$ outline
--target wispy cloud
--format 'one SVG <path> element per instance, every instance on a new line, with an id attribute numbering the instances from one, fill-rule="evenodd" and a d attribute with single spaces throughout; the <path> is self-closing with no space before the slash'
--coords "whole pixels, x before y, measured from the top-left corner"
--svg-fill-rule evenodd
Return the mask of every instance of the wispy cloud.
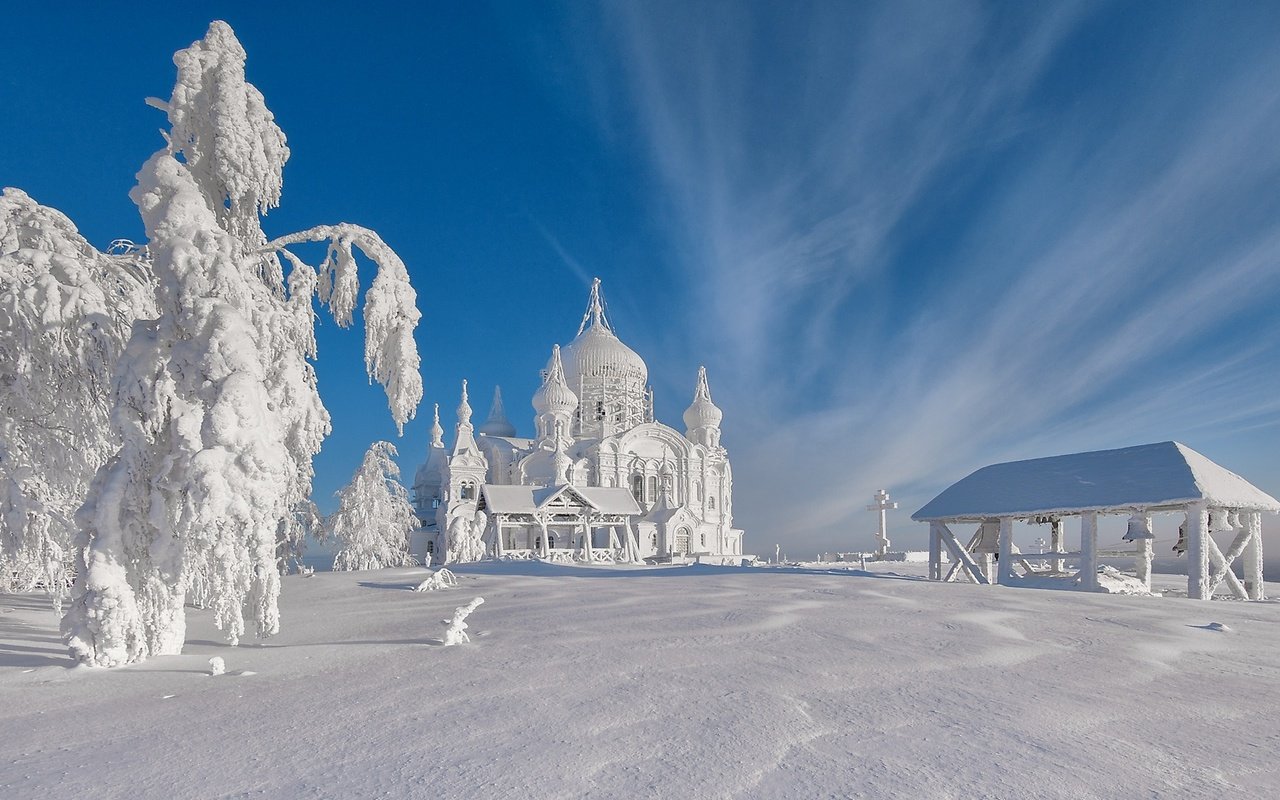
<path id="1" fill-rule="evenodd" d="M 1063 63 L 1082 59 L 1075 37 L 1097 21 L 1097 8 L 1083 4 L 997 14 L 984 5 L 893 4 L 873 10 L 849 4 L 821 5 L 764 19 L 735 4 L 699 10 L 620 4 L 604 26 L 615 41 L 661 194 L 654 207 L 670 209 L 668 230 L 691 290 L 716 300 L 687 324 L 716 348 L 739 489 L 738 508 L 765 534 L 826 547 L 870 524 L 859 515 L 869 493 L 882 484 L 899 489 L 910 511 L 947 482 L 993 460 L 1191 435 L 1210 441 L 1249 429 L 1272 431 L 1280 408 L 1280 316 L 1270 311 L 1280 297 L 1280 147 L 1280 52 L 1259 37 L 1220 42 L 1196 20 L 1162 26 L 1115 67 L 1133 74 L 1075 76 Z M 1145 74 L 1144 52 L 1159 63 L 1205 64 L 1206 70 Z M 1218 57 L 1195 58 L 1208 45 Z"/>

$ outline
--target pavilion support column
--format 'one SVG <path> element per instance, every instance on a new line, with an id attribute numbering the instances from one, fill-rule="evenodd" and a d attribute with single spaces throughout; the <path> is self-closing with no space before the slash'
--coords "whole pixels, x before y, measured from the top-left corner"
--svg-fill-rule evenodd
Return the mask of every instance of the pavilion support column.
<path id="1" fill-rule="evenodd" d="M 595 560 L 592 539 L 592 528 L 591 530 L 589 519 L 584 515 L 582 522 L 583 538 L 583 544 L 586 561 L 591 564 Z"/>
<path id="2" fill-rule="evenodd" d="M 1188 598 L 1193 599 L 1209 599 L 1210 595 L 1209 555 L 1205 540 L 1208 535 L 1209 513 L 1204 503 L 1195 503 L 1187 507 L 1185 524 L 1188 579 Z"/>
<path id="3" fill-rule="evenodd" d="M 1249 541 L 1244 556 L 1244 572 L 1247 591 L 1250 600 L 1265 600 L 1263 569 L 1263 553 L 1261 533 L 1261 512 L 1248 512 L 1241 514 L 1243 524 L 1246 526 L 1249 536 Z"/>
<path id="4" fill-rule="evenodd" d="M 1153 539 L 1147 538 L 1142 538 L 1137 540 L 1136 576 L 1144 585 L 1148 591 L 1151 587 L 1151 583 L 1153 560 Z M 1151 514 L 1145 514 L 1146 531 L 1153 531 Z"/>
<path id="5" fill-rule="evenodd" d="M 504 540 L 504 530 L 501 518 L 500 517 L 494 521 L 495 539 L 495 545 L 494 550 L 496 558 L 502 558 L 504 554 L 505 541 Z"/>
<path id="6" fill-rule="evenodd" d="M 1063 537 L 1063 525 L 1061 519 L 1054 519 L 1051 523 L 1051 527 L 1050 546 L 1051 552 L 1058 553 L 1065 552 Z M 1064 563 L 1062 558 L 1058 557 L 1052 559 L 1050 563 L 1053 573 L 1058 574 L 1062 573 L 1064 569 Z"/>
<path id="7" fill-rule="evenodd" d="M 1013 569 L 1013 518 L 1005 517 L 999 520 L 999 544 L 998 573 L 998 583 L 1002 585 L 1010 585 L 1014 576 Z"/>
<path id="8" fill-rule="evenodd" d="M 930 522 L 929 579 L 933 581 L 941 581 L 943 577 L 942 564 L 942 522 Z"/>
<path id="9" fill-rule="evenodd" d="M 635 563 L 639 563 L 643 560 L 640 553 L 638 535 L 636 531 L 633 527 L 631 517 L 627 516 L 624 520 L 624 524 L 629 546 L 633 553 Z"/>
<path id="10" fill-rule="evenodd" d="M 540 555 L 544 558 L 549 557 L 549 536 L 547 520 L 545 516 L 538 519 L 541 531 Z"/>
<path id="11" fill-rule="evenodd" d="M 1098 571 L 1097 540 L 1097 512 L 1087 511 L 1081 514 L 1080 578 L 1082 591 L 1097 591 L 1098 587 L 1097 575 Z"/>

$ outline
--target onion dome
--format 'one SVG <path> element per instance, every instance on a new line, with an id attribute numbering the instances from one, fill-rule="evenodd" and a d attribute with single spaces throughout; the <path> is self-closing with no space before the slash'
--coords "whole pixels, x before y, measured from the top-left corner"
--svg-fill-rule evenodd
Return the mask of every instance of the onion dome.
<path id="1" fill-rule="evenodd" d="M 636 387 L 643 387 L 647 380 L 647 366 L 640 356 L 620 341 L 605 316 L 600 289 L 600 281 L 597 277 L 593 282 L 588 306 L 576 338 L 564 348 L 564 369 L 567 385 L 576 388 L 582 383 L 591 383 L 593 379 L 621 379 L 626 383 Z"/>
<path id="2" fill-rule="evenodd" d="M 431 447 L 442 448 L 444 447 L 443 439 L 444 431 L 441 425 L 439 417 L 439 405 L 437 402 L 434 406 L 433 424 L 430 430 L 431 436 Z"/>
<path id="3" fill-rule="evenodd" d="M 531 403 L 538 414 L 556 414 L 571 415 L 578 407 L 578 399 L 566 383 L 559 345 L 555 345 L 542 385 L 535 394 Z"/>
<path id="4" fill-rule="evenodd" d="M 456 412 L 459 425 L 470 427 L 471 423 L 472 409 L 469 403 L 467 382 L 464 378 L 462 382 L 461 400 Z"/>
<path id="5" fill-rule="evenodd" d="M 487 420 L 477 429 L 480 433 L 490 436 L 512 437 L 516 436 L 516 429 L 506 416 L 500 388 L 499 386 L 495 386 L 493 401 Z"/>
<path id="6" fill-rule="evenodd" d="M 724 414 L 712 401 L 707 380 L 705 367 L 700 367 L 693 401 L 684 413 L 683 418 L 687 429 L 691 431 L 701 428 L 718 428 Z"/>

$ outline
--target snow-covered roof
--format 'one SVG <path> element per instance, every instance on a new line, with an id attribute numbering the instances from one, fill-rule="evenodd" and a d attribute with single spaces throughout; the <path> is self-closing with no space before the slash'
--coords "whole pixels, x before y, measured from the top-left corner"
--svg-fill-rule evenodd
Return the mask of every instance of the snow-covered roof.
<path id="1" fill-rule="evenodd" d="M 952 485 L 911 516 L 915 520 L 978 520 L 984 518 L 1078 513 L 1084 511 L 1121 511 L 1145 508 L 1172 507 L 1200 501 L 1219 508 L 1280 512 L 1280 502 L 1230 471 L 1181 443 L 1171 441 L 1118 449 L 1088 452 L 985 466 Z"/>
<path id="2" fill-rule="evenodd" d="M 499 485 L 485 484 L 482 489 L 488 511 L 499 513 L 533 513 L 546 507 L 565 491 L 574 492 L 599 513 L 635 515 L 641 512 L 632 494 L 626 488 L 582 487 L 564 485 L 549 487 L 522 485 Z"/>

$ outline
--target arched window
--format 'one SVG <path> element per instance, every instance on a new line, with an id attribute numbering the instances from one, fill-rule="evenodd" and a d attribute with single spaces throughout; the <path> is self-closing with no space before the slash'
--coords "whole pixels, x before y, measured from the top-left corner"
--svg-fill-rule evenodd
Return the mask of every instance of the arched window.
<path id="1" fill-rule="evenodd" d="M 706 541 L 706 535 L 704 532 L 700 537 L 700 542 L 702 547 L 706 547 L 707 542 Z"/>
<path id="2" fill-rule="evenodd" d="M 714 496 L 708 497 L 708 505 L 709 509 L 714 510 L 716 507 L 716 501 Z"/>
<path id="3" fill-rule="evenodd" d="M 632 493 L 636 500 L 639 502 L 644 500 L 644 479 L 642 475 L 637 474 L 632 476 Z"/>
<path id="4" fill-rule="evenodd" d="M 700 481 L 694 481 L 693 486 L 693 498 L 695 502 L 700 502 L 702 499 L 702 485 Z"/>
<path id="5" fill-rule="evenodd" d="M 658 546 L 658 536 L 656 532 L 651 535 L 651 547 L 656 550 Z"/>
<path id="6" fill-rule="evenodd" d="M 434 554 L 434 541 L 428 541 L 426 545 L 426 551 L 428 555 Z"/>
<path id="7" fill-rule="evenodd" d="M 460 499 L 465 500 L 472 500 L 476 499 L 476 484 L 472 481 L 469 480 L 462 483 L 460 489 Z"/>
<path id="8" fill-rule="evenodd" d="M 540 551 L 542 548 L 542 537 L 538 536 L 535 541 L 535 549 Z"/>
<path id="9" fill-rule="evenodd" d="M 658 492 L 658 480 L 656 476 L 650 476 L 648 479 L 648 499 L 651 501 L 656 500 Z"/>

